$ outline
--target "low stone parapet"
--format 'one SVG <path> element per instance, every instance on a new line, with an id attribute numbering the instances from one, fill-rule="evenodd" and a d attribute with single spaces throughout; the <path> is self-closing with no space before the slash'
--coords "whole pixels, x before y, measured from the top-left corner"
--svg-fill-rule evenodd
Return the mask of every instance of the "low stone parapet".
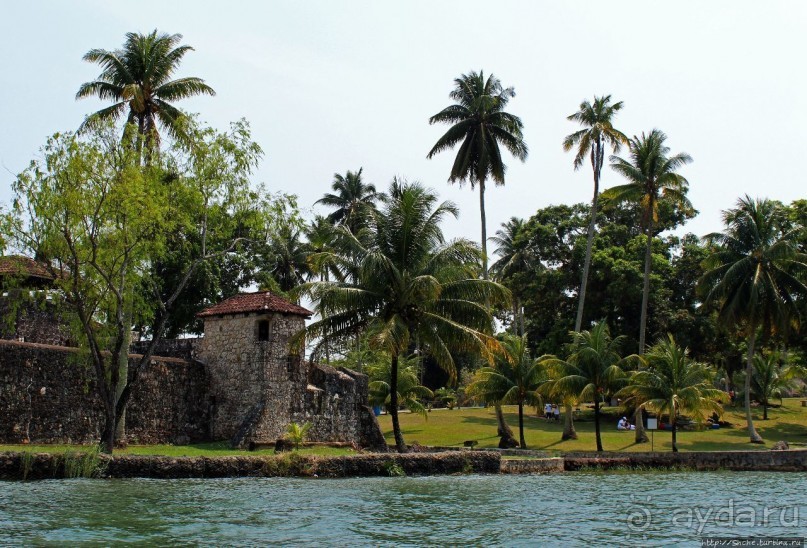
<path id="1" fill-rule="evenodd" d="M 568 453 L 564 455 L 565 470 L 572 471 L 588 468 L 610 469 L 615 468 L 676 468 L 696 470 L 773 471 L 787 471 L 792 472 L 807 471 L 807 450 L 788 450 L 786 451 L 731 451 L 660 453 L 655 452 L 629 453 L 594 453 L 588 452 Z"/>
<path id="2" fill-rule="evenodd" d="M 492 452 L 464 452 L 401 454 L 393 453 L 373 453 L 333 457 L 302 456 L 295 452 L 268 456 L 248 455 L 213 457 L 182 457 L 123 455 L 93 455 L 85 461 L 81 460 L 86 453 L 73 454 L 8 452 L 0 453 L 0 480 L 65 478 L 81 476 L 115 478 L 157 478 L 162 479 L 187 478 L 254 477 L 324 477 L 328 478 L 403 475 L 438 475 L 469 473 L 482 473 L 495 474 L 500 472 L 500 455 Z"/>
<path id="3" fill-rule="evenodd" d="M 565 463 L 563 458 L 537 458 L 535 459 L 502 459 L 500 470 L 502 474 L 527 474 L 550 473 L 565 472 Z"/>

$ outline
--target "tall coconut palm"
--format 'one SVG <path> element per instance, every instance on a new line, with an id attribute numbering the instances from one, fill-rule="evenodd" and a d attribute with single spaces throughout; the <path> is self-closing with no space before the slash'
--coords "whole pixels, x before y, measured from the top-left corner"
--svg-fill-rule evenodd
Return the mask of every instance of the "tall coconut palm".
<path id="1" fill-rule="evenodd" d="M 593 168 L 594 188 L 586 244 L 586 249 L 582 276 L 578 298 L 578 305 L 574 331 L 581 331 L 593 242 L 595 232 L 601 174 L 606 148 L 610 146 L 614 153 L 620 152 L 621 144 L 628 144 L 628 138 L 621 132 L 613 127 L 613 119 L 623 105 L 621 101 L 611 104 L 611 95 L 600 97 L 595 96 L 593 104 L 586 100 L 581 103 L 578 111 L 568 116 L 567 120 L 579 123 L 585 128 L 564 137 L 563 146 L 565 152 L 575 149 L 574 169 L 578 170 L 583 164 L 587 155 Z"/>
<path id="2" fill-rule="evenodd" d="M 160 136 L 157 128 L 158 122 L 174 139 L 187 142 L 188 136 L 183 127 L 183 113 L 173 105 L 175 101 L 201 94 L 215 95 L 214 90 L 198 77 L 172 78 L 185 54 L 194 49 L 186 45 L 178 45 L 183 36 L 179 34 L 168 35 L 155 30 L 149 34 L 127 33 L 123 49 L 112 51 L 101 49 L 92 49 L 84 55 L 84 60 L 101 65 L 102 71 L 97 80 L 81 84 L 75 99 L 90 97 L 113 101 L 113 105 L 100 110 L 86 118 L 82 127 L 109 120 L 117 120 L 126 112 L 127 123 L 136 126 L 139 136 L 138 143 L 144 141 L 147 153 L 159 144 Z"/>
<path id="3" fill-rule="evenodd" d="M 503 88 L 501 83 L 492 73 L 486 80 L 483 71 L 478 72 L 473 71 L 454 80 L 455 88 L 448 96 L 456 102 L 429 118 L 429 124 L 441 123 L 452 124 L 447 132 L 437 141 L 428 154 L 429 158 L 460 143 L 448 182 L 470 182 L 472 190 L 479 185 L 481 221 L 482 272 L 484 280 L 488 275 L 486 216 L 484 196 L 486 182 L 489 177 L 498 185 L 504 185 L 506 167 L 502 159 L 500 145 L 507 149 L 515 158 L 525 162 L 529 151 L 522 134 L 523 125 L 521 119 L 503 110 L 515 94 L 513 87 Z"/>
<path id="4" fill-rule="evenodd" d="M 370 213 L 375 210 L 377 202 L 383 199 L 383 194 L 376 191 L 376 187 L 372 184 L 366 183 L 362 180 L 362 167 L 357 172 L 347 171 L 346 175 L 335 173 L 331 189 L 335 192 L 326 194 L 315 204 L 322 204 L 336 209 L 326 218 L 334 224 L 347 226 L 353 233 L 366 224 Z"/>
<path id="5" fill-rule="evenodd" d="M 648 134 L 643 134 L 639 137 L 635 136 L 629 141 L 630 159 L 628 160 L 615 156 L 610 157 L 612 168 L 628 180 L 627 184 L 612 187 L 603 193 L 603 198 L 616 202 L 633 202 L 642 208 L 642 220 L 646 241 L 642 304 L 640 316 L 639 354 L 644 354 L 652 259 L 652 242 L 658 220 L 659 200 L 671 201 L 686 208 L 692 208 L 687 196 L 688 181 L 676 171 L 693 160 L 684 152 L 669 157 L 669 147 L 665 146 L 666 134 L 655 128 Z"/>
<path id="6" fill-rule="evenodd" d="M 569 333 L 573 338 L 571 354 L 565 361 L 549 356 L 541 358 L 550 369 L 550 380 L 542 387 L 546 393 L 563 394 L 578 398 L 579 401 L 594 401 L 596 447 L 599 452 L 603 451 L 600 428 L 600 402 L 607 393 L 619 389 L 625 377 L 623 367 L 632 356 L 623 358 L 620 353 L 620 348 L 624 340 L 624 336 L 612 338 L 607 324 L 603 322 L 597 324 L 590 330 Z"/>
<path id="7" fill-rule="evenodd" d="M 657 342 L 644 357 L 647 367 L 632 374 L 628 383 L 618 394 L 627 397 L 628 404 L 632 401 L 641 407 L 661 415 L 668 414 L 672 430 L 672 452 L 678 452 L 676 421 L 680 414 L 684 413 L 701 421 L 713 413 L 722 413 L 721 402 L 726 400 L 726 393 L 714 387 L 712 382 L 716 373 L 712 367 L 689 358 L 687 349 L 677 345 L 671 334 Z"/>
<path id="8" fill-rule="evenodd" d="M 544 362 L 530 358 L 526 336 L 503 335 L 501 340 L 504 352 L 496 358 L 494 367 L 484 367 L 477 372 L 473 381 L 468 387 L 468 392 L 480 397 L 485 402 L 518 405 L 520 446 L 523 450 L 527 448 L 524 433 L 524 421 L 523 410 L 524 404 L 540 406 L 541 398 L 536 390 L 547 380 L 545 372 Z"/>
<path id="9" fill-rule="evenodd" d="M 346 251 L 354 257 L 357 264 L 355 276 L 344 281 L 312 282 L 306 288 L 319 310 L 328 311 L 327 315 L 308 326 L 306 333 L 315 338 L 324 336 L 347 339 L 362 331 L 369 333 L 369 344 L 372 349 L 385 351 L 390 357 L 389 406 L 396 446 L 399 451 L 406 451 L 398 419 L 398 370 L 400 358 L 408 353 L 415 340 L 442 367 L 451 374 L 457 374 L 452 352 L 475 352 L 489 359 L 500 346 L 492 335 L 492 318 L 486 302 L 504 305 L 509 299 L 509 292 L 498 284 L 476 278 L 480 256 L 478 247 L 466 240 L 445 241 L 440 224 L 445 217 L 458 215 L 457 207 L 449 202 L 438 204 L 436 195 L 420 185 L 394 181 L 382 211 L 371 218 L 363 239 L 343 229 L 344 240 L 352 247 Z"/>
<path id="10" fill-rule="evenodd" d="M 792 227 L 780 203 L 766 199 L 756 200 L 746 196 L 737 201 L 737 207 L 723 212 L 724 232 L 708 234 L 704 239 L 715 248 L 705 263 L 707 270 L 699 281 L 700 289 L 706 292 L 705 304 L 718 306 L 718 322 L 729 328 L 737 328 L 748 338 L 744 398 L 749 435 L 751 443 L 764 443 L 754 427 L 750 404 L 753 364 L 758 334 L 765 339 L 785 327 L 788 322 L 798 317 L 797 296 L 807 296 L 807 288 L 802 281 L 807 275 L 807 255 L 799 251 L 798 245 L 803 233 L 801 229 Z"/>

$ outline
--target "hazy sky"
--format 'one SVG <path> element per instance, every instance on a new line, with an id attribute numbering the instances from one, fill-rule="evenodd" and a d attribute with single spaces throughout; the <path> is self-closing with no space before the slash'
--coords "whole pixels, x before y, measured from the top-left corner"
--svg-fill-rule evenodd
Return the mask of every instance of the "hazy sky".
<path id="1" fill-rule="evenodd" d="M 726 1 L 668 2 L 455 1 L 184 2 L 38 1 L 6 3 L 0 35 L 0 201 L 9 201 L 11 180 L 37 153 L 49 133 L 77 128 L 86 114 L 102 107 L 101 101 L 73 99 L 80 84 L 98 76 L 99 68 L 80 59 L 91 48 L 117 49 L 128 31 L 181 33 L 195 51 L 187 55 L 177 76 L 202 76 L 218 93 L 177 103 L 222 130 L 230 120 L 246 117 L 266 155 L 255 178 L 274 190 L 296 193 L 305 209 L 329 190 L 334 173 L 364 167 L 365 180 L 385 189 L 394 174 L 421 181 L 461 206 L 461 220 L 445 225 L 448 235 L 479 238 L 478 194 L 446 182 L 454 155 L 449 151 L 430 161 L 425 155 L 447 127 L 429 126 L 427 118 L 448 105 L 454 77 L 474 69 L 493 73 L 518 92 L 508 109 L 523 119 L 530 156 L 524 165 L 509 158 L 506 186 L 487 191 L 489 234 L 511 216 L 527 217 L 548 204 L 589 201 L 592 183 L 590 168 L 573 172 L 572 155 L 562 152 L 561 139 L 578 128 L 565 119 L 586 98 L 607 93 L 626 104 L 615 124 L 629 136 L 658 127 L 667 133 L 672 153 L 687 151 L 695 161 L 681 171 L 691 182 L 690 198 L 701 214 L 684 228 L 699 235 L 721 228 L 720 213 L 744 193 L 790 201 L 804 196 L 804 166 L 807 138 L 807 3 Z M 623 181 L 607 167 L 602 178 L 605 188 Z"/>

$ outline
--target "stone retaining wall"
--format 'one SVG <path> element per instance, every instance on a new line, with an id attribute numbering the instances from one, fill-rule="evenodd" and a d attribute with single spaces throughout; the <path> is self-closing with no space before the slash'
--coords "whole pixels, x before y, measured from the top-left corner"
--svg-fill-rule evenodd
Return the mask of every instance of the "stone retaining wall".
<path id="1" fill-rule="evenodd" d="M 499 473 L 554 473 L 595 467 L 605 469 L 619 467 L 649 467 L 671 469 L 678 467 L 700 471 L 715 470 L 807 472 L 807 450 L 791 451 L 655 453 L 614 454 L 596 457 L 586 453 L 572 454 L 558 458 L 523 460 L 503 460 L 497 451 L 455 451 L 435 453 L 375 453 L 330 457 L 302 456 L 297 453 L 264 456 L 252 455 L 217 457 L 175 457 L 122 455 L 98 455 L 98 477 L 117 478 L 164 478 L 270 477 L 275 476 L 332 478 L 396 475 L 399 471 L 409 475 L 426 475 L 472 473 L 494 474 Z M 0 480 L 41 479 L 62 478 L 66 476 L 66 460 L 64 455 L 48 453 L 29 454 L 18 452 L 0 452 Z"/>
<path id="2" fill-rule="evenodd" d="M 0 340 L 0 442 L 13 443 L 94 443 L 99 440 L 104 420 L 103 406 L 95 391 L 95 375 L 77 349 Z M 186 443 L 207 439 L 207 419 L 206 376 L 202 364 L 180 360 L 155 358 L 142 372 L 127 409 L 127 433 L 130 441 L 141 443 Z"/>
<path id="3" fill-rule="evenodd" d="M 571 471 L 589 468 L 599 468 L 604 469 L 625 467 L 630 468 L 681 468 L 697 470 L 717 470 L 721 469 L 739 471 L 787 471 L 800 472 L 807 471 L 807 450 L 789 450 L 787 451 L 731 451 L 709 452 L 661 453 L 609 453 L 605 454 L 589 453 L 568 453 L 564 455 L 565 470 Z"/>
<path id="4" fill-rule="evenodd" d="M 501 460 L 501 473 L 506 474 L 522 474 L 545 473 L 555 473 L 565 471 L 565 464 L 563 458 L 537 458 L 539 459 Z"/>
<path id="5" fill-rule="evenodd" d="M 294 453 L 272 456 L 181 457 L 119 455 L 114 456 L 98 455 L 99 476 L 111 478 L 162 478 L 274 477 L 281 476 L 334 478 L 343 477 L 388 476 L 401 471 L 407 475 L 425 475 L 471 473 L 500 473 L 500 455 L 490 452 L 466 452 L 431 454 L 369 454 L 329 457 L 304 456 Z M 39 479 L 64 478 L 66 474 L 64 455 L 39 453 L 25 457 L 23 453 L 0 452 L 0 480 Z"/>

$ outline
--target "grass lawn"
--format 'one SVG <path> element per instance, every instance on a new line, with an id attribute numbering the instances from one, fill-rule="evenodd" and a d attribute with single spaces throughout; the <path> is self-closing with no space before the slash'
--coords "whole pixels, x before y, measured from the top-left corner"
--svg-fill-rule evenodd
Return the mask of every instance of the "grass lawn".
<path id="1" fill-rule="evenodd" d="M 756 429 L 766 441 L 766 445 L 751 444 L 747 433 L 745 415 L 741 406 L 727 408 L 723 420 L 730 422 L 733 427 L 711 430 L 678 432 L 678 446 L 681 451 L 753 450 L 768 449 L 775 441 L 784 440 L 791 444 L 807 445 L 807 408 L 801 407 L 800 398 L 785 399 L 783 407 L 768 409 L 769 420 L 762 421 L 762 408 L 753 410 Z M 400 413 L 400 421 L 405 441 L 410 444 L 416 442 L 423 445 L 448 446 L 461 446 L 465 440 L 477 440 L 479 447 L 496 447 L 499 441 L 496 435 L 496 419 L 492 408 L 439 409 L 428 413 L 428 418 L 409 413 Z M 596 447 L 594 433 L 593 412 L 583 407 L 575 424 L 578 440 L 561 441 L 562 424 L 536 417 L 534 409 L 525 410 L 525 437 L 529 449 L 552 451 L 594 451 Z M 616 422 L 621 414 L 619 410 L 606 408 L 607 415 L 600 423 L 605 451 L 650 451 L 651 444 L 634 444 L 634 433 L 616 430 Z M 657 431 L 653 434 L 655 451 L 671 451 L 671 432 Z M 504 406 L 505 416 L 518 440 L 518 419 L 516 406 Z M 394 444 L 390 416 L 382 415 L 378 420 L 389 444 Z"/>
<path id="2" fill-rule="evenodd" d="M 116 449 L 115 454 L 139 455 L 182 456 L 202 456 L 207 457 L 247 455 L 273 455 L 275 449 L 271 448 L 252 451 L 232 450 L 227 442 L 210 442 L 182 446 L 166 445 L 131 445 L 124 449 Z M 92 447 L 76 445 L 0 445 L 0 451 L 16 451 L 57 453 L 71 451 L 81 451 Z M 302 455 L 316 455 L 327 456 L 355 454 L 351 448 L 341 448 L 322 446 L 313 447 L 303 447 L 297 452 Z"/>

